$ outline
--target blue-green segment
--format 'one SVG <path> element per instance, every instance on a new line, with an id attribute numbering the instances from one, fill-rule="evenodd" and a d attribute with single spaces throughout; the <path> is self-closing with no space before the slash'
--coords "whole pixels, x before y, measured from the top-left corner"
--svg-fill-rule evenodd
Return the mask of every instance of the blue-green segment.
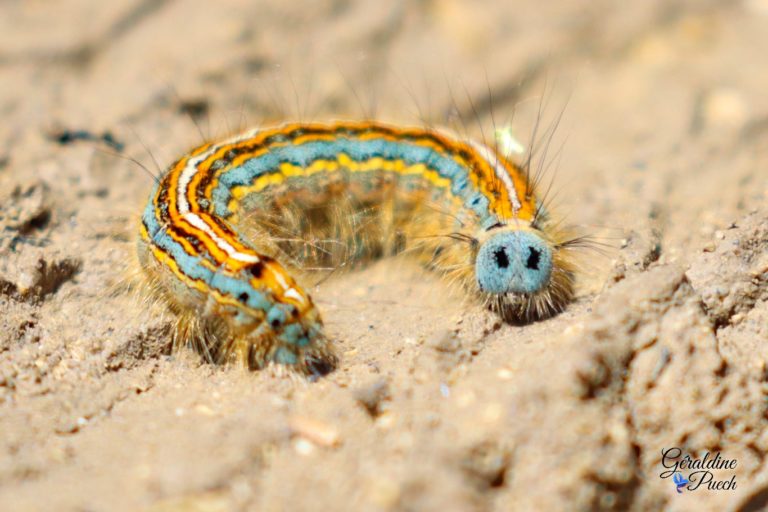
<path id="1" fill-rule="evenodd" d="M 360 140 L 341 137 L 333 141 L 314 141 L 272 148 L 265 154 L 246 160 L 243 164 L 224 171 L 212 193 L 215 214 L 225 218 L 231 215 L 229 204 L 232 198 L 231 189 L 238 186 L 246 186 L 251 184 L 262 175 L 278 172 L 281 164 L 289 163 L 302 168 L 308 168 L 314 161 L 336 159 L 340 153 L 347 154 L 353 161 L 365 161 L 378 157 L 387 160 L 402 160 L 407 166 L 423 164 L 451 182 L 451 192 L 461 198 L 466 207 L 477 214 L 482 224 L 486 224 L 487 218 L 494 217 L 488 210 L 488 200 L 472 186 L 468 170 L 451 157 L 429 148 L 404 141 L 394 141 L 383 139 Z"/>
<path id="2" fill-rule="evenodd" d="M 266 312 L 274 305 L 265 294 L 252 286 L 247 275 L 236 275 L 223 272 L 215 272 L 203 265 L 201 257 L 189 255 L 180 244 L 169 235 L 168 230 L 158 224 L 151 201 L 142 218 L 153 244 L 173 258 L 183 273 L 191 279 L 204 282 L 210 287 L 222 294 L 230 296 L 245 303 L 248 307 Z M 213 261 L 212 257 L 209 261 Z"/>

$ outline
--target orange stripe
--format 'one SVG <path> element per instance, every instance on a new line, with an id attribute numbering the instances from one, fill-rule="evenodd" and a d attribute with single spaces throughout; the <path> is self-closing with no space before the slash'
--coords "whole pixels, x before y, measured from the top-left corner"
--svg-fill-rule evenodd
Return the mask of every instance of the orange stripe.
<path id="1" fill-rule="evenodd" d="M 284 143 L 277 142 L 256 151 L 236 157 L 225 167 L 216 171 L 202 195 L 212 201 L 212 190 L 217 186 L 221 174 L 249 159 L 259 156 L 274 147 L 320 140 L 331 140 L 336 137 L 335 132 L 345 129 L 362 132 L 356 136 L 362 141 L 380 137 L 393 143 L 406 139 L 411 143 L 432 149 L 453 159 L 468 170 L 469 179 L 473 186 L 489 200 L 489 209 L 503 219 L 510 219 L 514 215 L 508 189 L 496 174 L 491 162 L 487 161 L 469 144 L 451 139 L 439 132 L 412 128 L 403 129 L 379 123 L 363 122 L 340 122 L 335 124 L 307 123 L 292 123 L 264 130 L 250 138 L 219 146 L 211 155 L 200 162 L 186 192 L 191 211 L 198 214 L 216 235 L 240 252 L 253 253 L 251 249 L 223 230 L 200 207 L 197 201 L 197 187 L 208 173 L 213 162 L 221 158 L 229 151 L 260 144 L 267 138 L 299 129 L 324 132 L 299 136 Z M 188 155 L 177 161 L 165 179 L 168 196 L 168 211 L 172 223 L 184 224 L 185 230 L 196 235 L 218 262 L 238 267 L 244 266 L 240 262 L 230 261 L 229 255 L 221 249 L 208 234 L 185 221 L 178 212 L 178 200 L 176 193 L 180 176 L 190 159 L 212 149 L 212 143 L 197 147 Z M 489 148 L 511 177 L 521 207 L 517 217 L 528 219 L 532 218 L 535 210 L 534 199 L 525 197 L 526 179 L 514 164 Z M 184 245 L 185 250 L 194 249 L 188 242 L 176 236 L 176 240 Z M 469 161 L 462 157 L 462 153 L 471 157 Z M 158 194 L 155 198 L 155 208 L 157 203 Z"/>

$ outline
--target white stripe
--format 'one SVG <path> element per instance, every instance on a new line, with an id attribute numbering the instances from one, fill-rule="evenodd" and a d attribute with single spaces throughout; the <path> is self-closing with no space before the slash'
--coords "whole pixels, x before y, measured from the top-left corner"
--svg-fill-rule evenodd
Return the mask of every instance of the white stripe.
<path id="1" fill-rule="evenodd" d="M 296 301 L 300 303 L 304 303 L 304 299 L 298 292 L 298 291 L 293 288 L 290 289 L 284 292 L 284 296 L 287 297 L 295 299 Z"/>
<path id="2" fill-rule="evenodd" d="M 228 145 L 243 141 L 244 140 L 252 138 L 257 134 L 263 130 L 260 128 L 255 128 L 250 130 L 236 135 L 227 140 L 222 143 Z M 223 144 L 217 144 L 217 146 L 221 146 Z"/>
<path id="3" fill-rule="evenodd" d="M 208 234 L 218 247 L 229 255 L 229 257 L 243 262 L 255 263 L 261 260 L 258 257 L 254 255 L 242 253 L 237 250 L 227 242 L 216 235 L 210 228 L 197 214 L 191 213 L 187 213 L 183 215 L 185 221 Z"/>
<path id="4" fill-rule="evenodd" d="M 260 261 L 257 256 L 240 252 L 227 242 L 215 234 L 208 225 L 196 214 L 190 212 L 190 206 L 186 195 L 186 191 L 190 181 L 198 170 L 197 165 L 214 153 L 218 149 L 218 145 L 213 147 L 196 158 L 189 160 L 186 166 L 180 175 L 177 190 L 177 197 L 178 209 L 183 219 L 195 227 L 205 232 L 221 250 L 227 253 L 229 257 L 242 262 L 254 263 Z"/>
<path id="5" fill-rule="evenodd" d="M 191 180 L 198 170 L 198 165 L 217 151 L 223 145 L 230 145 L 252 137 L 261 130 L 253 129 L 254 130 L 235 136 L 228 140 L 218 144 L 213 145 L 210 149 L 194 158 L 189 160 L 180 176 L 177 190 L 178 206 L 179 212 L 182 214 L 189 212 L 189 205 L 186 194 L 186 191 Z"/>
<path id="6" fill-rule="evenodd" d="M 512 202 L 514 212 L 516 213 L 520 210 L 521 206 L 513 181 L 511 177 L 504 166 L 499 163 L 499 157 L 492 152 L 487 146 L 475 142 L 471 142 L 475 148 L 487 162 L 493 166 L 496 176 L 505 184 Z"/>
<path id="7" fill-rule="evenodd" d="M 275 278 L 278 282 L 282 288 L 284 290 L 288 289 L 288 284 L 284 279 L 280 272 L 275 272 L 274 275 Z"/>
<path id="8" fill-rule="evenodd" d="M 186 195 L 186 191 L 191 180 L 198 170 L 197 167 L 202 161 L 214 153 L 219 148 L 215 146 L 194 159 L 190 159 L 180 175 L 177 190 L 178 211 L 183 215 L 189 212 L 189 203 Z"/>

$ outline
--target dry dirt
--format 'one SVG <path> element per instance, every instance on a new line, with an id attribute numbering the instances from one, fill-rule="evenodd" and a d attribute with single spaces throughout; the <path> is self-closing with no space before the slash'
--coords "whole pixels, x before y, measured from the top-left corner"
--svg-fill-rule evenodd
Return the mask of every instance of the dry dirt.
<path id="1" fill-rule="evenodd" d="M 722 1 L 377 1 L 221 2 L 169 0 L 29 1 L 0 4 L 0 509 L 101 511 L 340 510 L 761 510 L 768 502 L 768 369 L 768 1 Z M 327 280 L 313 292 L 343 356 L 340 370 L 315 383 L 205 364 L 192 352 L 165 354 L 171 318 L 118 287 L 132 258 L 136 218 L 156 172 L 200 140 L 271 120 L 375 116 L 413 123 L 455 124 L 464 118 L 469 135 L 489 137 L 495 124 L 510 122 L 518 138 L 526 140 L 541 104 L 546 128 L 564 111 L 547 157 L 561 213 L 595 233 L 607 248 L 591 253 L 578 300 L 554 319 L 523 326 L 505 326 L 436 277 L 407 261 L 391 260 Z M 736 478 L 736 489 L 676 492 L 671 478 L 662 479 L 661 451 L 674 446 L 698 458 L 707 452 L 738 461 L 735 469 L 714 471 L 717 479 Z M 70 140 L 82 129 L 102 140 Z"/>

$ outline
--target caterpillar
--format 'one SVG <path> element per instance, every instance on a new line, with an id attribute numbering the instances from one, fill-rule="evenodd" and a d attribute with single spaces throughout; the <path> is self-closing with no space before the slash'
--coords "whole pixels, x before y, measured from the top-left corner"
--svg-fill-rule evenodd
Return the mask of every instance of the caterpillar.
<path id="1" fill-rule="evenodd" d="M 296 123 L 249 131 L 217 143 L 205 143 L 178 159 L 157 181 L 141 218 L 138 241 L 139 262 L 154 294 L 179 316 L 175 336 L 192 344 L 214 362 L 239 362 L 254 370 L 273 365 L 313 377 L 328 374 L 339 362 L 313 299 L 288 269 L 312 265 L 338 265 L 340 260 L 357 261 L 402 252 L 412 254 L 430 269 L 440 272 L 510 323 L 543 319 L 562 311 L 573 297 L 575 267 L 570 252 L 576 244 L 569 230 L 553 220 L 536 190 L 537 180 L 529 174 L 530 164 L 519 166 L 495 148 L 431 128 L 403 127 L 376 122 Z"/>

